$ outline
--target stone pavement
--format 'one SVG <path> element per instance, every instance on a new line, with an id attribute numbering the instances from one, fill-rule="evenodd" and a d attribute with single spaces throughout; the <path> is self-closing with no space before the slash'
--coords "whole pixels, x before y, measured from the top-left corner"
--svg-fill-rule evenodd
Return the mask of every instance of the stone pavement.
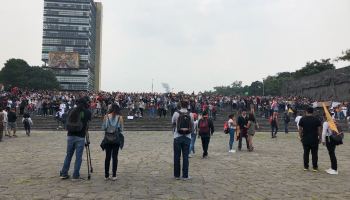
<path id="1" fill-rule="evenodd" d="M 104 155 L 99 146 L 102 136 L 101 132 L 90 133 L 92 142 L 91 147 L 94 171 L 91 181 L 73 182 L 69 180 L 61 180 L 57 177 L 65 156 L 66 140 L 66 134 L 61 132 L 36 132 L 30 137 L 26 137 L 23 133 L 19 133 L 19 138 L 13 139 L 5 138 L 5 142 L 0 143 L 0 200 L 15 199 L 21 200 L 30 199 L 189 199 L 252 199 L 256 200 L 271 199 L 350 199 L 350 170 L 349 137 L 346 138 L 345 145 L 340 146 L 336 151 L 340 176 L 330 176 L 323 171 L 331 166 L 325 146 L 320 146 L 319 161 L 320 172 L 316 173 L 303 171 L 302 158 L 302 148 L 295 134 L 284 135 L 280 134 L 277 139 L 272 140 L 267 133 L 258 133 L 254 139 L 256 151 L 249 153 L 243 148 L 242 152 L 231 154 L 227 152 L 228 136 L 222 133 L 216 133 L 212 139 L 209 149 L 209 159 L 201 159 L 200 140 L 197 140 L 196 147 L 197 153 L 190 161 L 190 175 L 194 178 L 188 182 L 173 180 L 172 134 L 168 132 L 130 132 L 125 134 L 126 143 L 125 149 L 120 152 L 118 174 L 119 180 L 115 182 L 104 181 Z M 82 164 L 81 173 L 84 178 L 87 173 L 86 162 Z"/>

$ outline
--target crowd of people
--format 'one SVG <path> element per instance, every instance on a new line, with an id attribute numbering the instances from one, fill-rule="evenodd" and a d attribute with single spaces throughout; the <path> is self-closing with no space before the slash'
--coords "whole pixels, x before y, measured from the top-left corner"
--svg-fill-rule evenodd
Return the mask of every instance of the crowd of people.
<path id="1" fill-rule="evenodd" d="M 17 91 L 2 92 L 0 96 L 1 103 L 0 108 L 0 141 L 2 140 L 3 130 L 8 137 L 16 137 L 16 121 L 18 116 L 22 117 L 22 122 L 29 137 L 32 123 L 31 115 L 53 116 L 61 123 L 68 132 L 67 153 L 60 176 L 63 180 L 69 178 L 68 172 L 72 157 L 75 151 L 76 157 L 73 176 L 73 180 L 80 180 L 79 172 L 84 149 L 88 123 L 94 117 L 103 117 L 103 128 L 105 135 L 100 147 L 106 152 L 105 165 L 105 179 L 117 180 L 118 150 L 123 147 L 123 139 L 124 121 L 120 110 L 127 109 L 127 115 L 138 118 L 147 117 L 153 118 L 171 116 L 171 121 L 173 125 L 174 140 L 173 144 L 174 156 L 174 177 L 179 180 L 181 176 L 181 154 L 183 160 L 182 179 L 187 180 L 191 178 L 188 173 L 189 163 L 189 158 L 195 154 L 195 143 L 197 136 L 201 138 L 204 159 L 208 158 L 208 151 L 210 139 L 214 132 L 214 123 L 217 111 L 225 109 L 231 112 L 227 119 L 227 129 L 225 133 L 229 134 L 228 149 L 229 153 L 235 153 L 234 141 L 238 141 L 237 151 L 242 151 L 242 141 L 244 137 L 248 151 L 254 151 L 253 137 L 259 126 L 255 116 L 259 115 L 268 119 L 271 126 L 271 137 L 276 139 L 279 126 L 279 114 L 283 115 L 285 133 L 288 133 L 288 124 L 293 118 L 297 124 L 304 150 L 304 169 L 308 170 L 308 157 L 311 150 L 313 157 L 313 170 L 317 172 L 317 152 L 319 143 L 323 143 L 327 146 L 332 164 L 332 168 L 326 171 L 330 174 L 338 174 L 335 153 L 335 143 L 331 139 L 331 132 L 326 120 L 318 118 L 313 115 L 314 109 L 310 107 L 315 100 L 298 97 L 270 97 L 248 96 L 226 96 L 209 94 L 157 93 L 145 93 L 101 92 L 97 93 L 79 92 L 40 91 Z M 342 103 L 331 109 L 334 119 L 343 119 L 349 116 L 349 104 Z M 112 159 L 112 177 L 110 177 L 109 168 Z M 321 120 L 325 122 L 321 131 Z M 307 111 L 305 116 L 301 111 Z M 316 146 L 315 137 L 318 142 Z"/>

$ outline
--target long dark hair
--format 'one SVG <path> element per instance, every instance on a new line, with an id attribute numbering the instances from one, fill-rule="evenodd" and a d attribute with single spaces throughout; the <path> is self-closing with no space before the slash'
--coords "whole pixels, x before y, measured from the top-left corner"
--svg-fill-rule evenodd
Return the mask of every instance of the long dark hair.
<path id="1" fill-rule="evenodd" d="M 250 113 L 248 117 L 248 121 L 252 121 L 252 122 L 256 123 L 256 120 L 254 114 Z"/>
<path id="2" fill-rule="evenodd" d="M 113 105 L 112 103 L 111 109 L 111 113 L 113 116 L 114 118 L 116 115 L 120 115 L 120 108 L 118 104 L 114 103 Z"/>

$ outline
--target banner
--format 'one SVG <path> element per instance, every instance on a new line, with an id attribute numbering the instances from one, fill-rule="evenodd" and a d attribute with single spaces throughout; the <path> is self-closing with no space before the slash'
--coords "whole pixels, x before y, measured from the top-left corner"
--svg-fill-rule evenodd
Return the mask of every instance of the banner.
<path id="1" fill-rule="evenodd" d="M 48 67 L 53 68 L 73 68 L 78 69 L 79 67 L 79 62 L 80 58 L 79 53 L 75 52 L 50 52 L 49 54 Z"/>

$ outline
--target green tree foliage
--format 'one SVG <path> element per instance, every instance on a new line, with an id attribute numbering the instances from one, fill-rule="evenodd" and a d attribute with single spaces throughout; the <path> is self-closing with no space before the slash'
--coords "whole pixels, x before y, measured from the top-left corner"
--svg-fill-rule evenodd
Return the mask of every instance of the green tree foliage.
<path id="1" fill-rule="evenodd" d="M 335 69 L 335 66 L 331 63 L 330 62 L 331 59 L 322 59 L 320 62 L 315 60 L 316 61 L 311 62 L 307 62 L 306 66 L 299 70 L 297 70 L 294 74 L 293 72 L 293 77 L 296 79 L 315 74 L 322 72 L 326 70 Z"/>
<path id="2" fill-rule="evenodd" d="M 264 95 L 263 94 L 263 86 L 264 88 L 263 82 L 257 81 L 254 82 L 253 81 L 249 87 L 248 86 L 249 95 L 258 96 Z"/>
<path id="3" fill-rule="evenodd" d="M 250 86 L 243 86 L 241 81 L 237 81 L 233 82 L 230 86 L 226 86 L 214 87 L 214 93 L 225 95 L 254 95 L 254 96 L 263 94 L 263 87 L 266 95 L 271 95 L 275 96 L 277 95 L 281 95 L 281 91 L 284 85 L 289 83 L 289 81 L 301 78 L 322 72 L 326 70 L 335 69 L 335 66 L 329 61 L 332 59 L 322 59 L 321 61 L 317 61 L 309 62 L 301 69 L 294 72 L 281 72 L 274 76 L 269 76 L 263 80 L 264 82 L 257 81 L 253 82 Z"/>
<path id="4" fill-rule="evenodd" d="M 338 57 L 337 60 L 338 61 L 350 61 L 350 49 L 349 49 L 344 52 L 342 52 L 343 56 Z"/>
<path id="5" fill-rule="evenodd" d="M 6 62 L 4 66 L 0 72 L 0 83 L 3 83 L 7 87 L 15 87 L 31 89 L 59 89 L 59 84 L 56 78 L 52 72 L 48 70 L 45 70 L 39 67 L 33 67 L 29 66 L 27 62 L 21 59 L 11 59 Z"/>

